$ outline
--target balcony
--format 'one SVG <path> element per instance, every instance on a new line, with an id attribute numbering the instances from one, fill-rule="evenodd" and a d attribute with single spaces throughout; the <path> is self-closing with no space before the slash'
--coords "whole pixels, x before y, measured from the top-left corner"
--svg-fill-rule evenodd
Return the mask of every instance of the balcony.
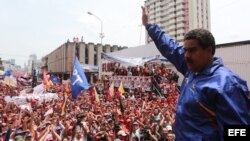
<path id="1" fill-rule="evenodd" d="M 178 22 L 180 23 L 177 23 L 177 29 L 182 28 L 186 25 L 182 22 Z"/>
<path id="2" fill-rule="evenodd" d="M 184 0 L 177 0 L 176 3 L 184 3 Z"/>
<path id="3" fill-rule="evenodd" d="M 184 34 L 185 32 L 184 28 L 178 28 L 177 30 L 177 34 Z"/>
<path id="4" fill-rule="evenodd" d="M 176 20 L 177 23 L 181 22 L 185 23 L 185 18 L 183 17 L 178 17 Z"/>

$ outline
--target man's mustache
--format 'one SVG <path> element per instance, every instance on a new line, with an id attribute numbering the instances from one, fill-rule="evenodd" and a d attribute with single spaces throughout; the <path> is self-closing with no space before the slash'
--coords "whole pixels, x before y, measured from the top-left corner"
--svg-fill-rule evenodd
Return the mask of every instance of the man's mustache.
<path id="1" fill-rule="evenodd" d="M 194 61 L 189 58 L 185 58 L 186 62 L 190 64 L 193 64 Z"/>

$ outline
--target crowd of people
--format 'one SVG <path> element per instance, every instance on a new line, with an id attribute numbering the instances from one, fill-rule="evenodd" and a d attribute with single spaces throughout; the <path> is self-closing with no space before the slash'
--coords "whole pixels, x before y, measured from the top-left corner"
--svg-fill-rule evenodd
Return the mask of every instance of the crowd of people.
<path id="1" fill-rule="evenodd" d="M 159 79 L 159 82 L 162 77 L 165 78 L 167 80 L 172 82 L 173 81 L 177 82 L 179 77 L 178 76 L 175 72 L 170 69 L 168 69 L 164 63 L 153 63 L 149 62 L 147 63 L 146 63 L 142 66 L 127 66 L 129 67 L 124 66 L 119 63 L 108 63 L 103 65 L 104 69 L 102 70 L 105 72 L 112 72 L 113 75 L 132 76 L 153 76 Z"/>
<path id="2" fill-rule="evenodd" d="M 45 89 L 48 92 L 54 92 L 60 98 L 41 101 L 34 99 L 26 99 L 27 107 L 6 100 L 6 96 L 13 97 L 20 95 L 20 87 L 14 88 L 3 83 L 0 83 L 0 141 L 163 141 L 186 140 L 224 140 L 223 125 L 235 123 L 247 125 L 249 122 L 249 99 L 246 94 L 250 94 L 245 82 L 229 70 L 225 68 L 220 58 L 214 57 L 215 51 L 215 41 L 213 36 L 209 31 L 202 29 L 196 29 L 187 33 L 184 38 L 184 47 L 180 46 L 156 25 L 148 23 L 148 13 L 146 8 L 142 7 L 142 22 L 151 37 L 159 50 L 185 77 L 180 94 L 180 101 L 177 106 L 177 101 L 179 97 L 179 90 L 177 85 L 178 75 L 163 64 L 153 64 L 147 63 L 143 66 L 127 67 L 122 66 L 116 63 L 104 64 L 104 71 L 111 73 L 105 77 L 104 81 L 98 81 L 92 84 L 91 89 L 81 91 L 77 99 L 72 99 L 69 84 L 55 84 Z M 123 81 L 125 81 L 126 91 L 120 91 Z M 146 87 L 155 86 L 147 90 L 143 89 L 142 85 L 147 81 Z M 25 92 L 28 93 L 33 91 L 31 89 Z"/>
<path id="3" fill-rule="evenodd" d="M 107 72 L 112 72 L 111 74 L 114 76 L 132 76 L 132 79 L 134 79 L 137 81 L 130 81 L 131 84 L 128 84 L 130 89 L 134 89 L 139 87 L 144 88 L 145 85 L 145 89 L 142 89 L 142 91 L 148 91 L 148 88 L 152 88 L 148 82 L 153 83 L 158 87 L 161 93 L 161 94 L 166 96 L 169 94 L 173 93 L 172 91 L 175 87 L 179 87 L 177 85 L 179 76 L 178 76 L 176 72 L 166 67 L 166 64 L 162 63 L 152 63 L 148 62 L 150 63 L 145 63 L 144 66 L 131 66 L 127 67 L 123 66 L 118 63 L 113 63 L 105 64 L 105 69 L 103 69 Z M 143 83 L 145 78 L 143 77 L 149 77 L 153 79 L 147 80 L 145 84 Z M 115 85 L 118 87 L 119 83 Z M 115 78 L 110 77 L 113 79 Z M 139 83 L 135 83 L 138 82 L 139 80 Z"/>
<path id="4" fill-rule="evenodd" d="M 58 93 L 59 100 L 44 101 L 40 104 L 35 100 L 26 100 L 31 104 L 31 109 L 21 109 L 20 106 L 13 103 L 8 103 L 3 99 L 7 95 L 11 95 L 10 89 L 16 90 L 1 83 L 0 96 L 0 141 L 8 139 L 16 141 L 20 140 L 53 141 L 51 140 L 65 141 L 69 140 L 76 141 L 85 141 L 89 140 L 98 141 L 102 141 L 106 140 L 111 141 L 126 141 L 167 140 L 169 141 L 174 140 L 174 127 L 175 107 L 178 97 L 178 91 L 176 84 L 171 87 L 171 92 L 166 96 L 157 94 L 153 91 L 141 91 L 141 89 L 136 89 L 132 90 L 126 89 L 126 93 L 120 94 L 116 86 L 114 90 L 115 95 L 111 99 L 107 97 L 107 87 L 109 87 L 111 82 L 105 82 L 99 81 L 93 84 L 97 89 L 99 94 L 99 100 L 97 101 L 92 99 L 92 90 L 83 90 L 76 100 L 71 98 L 70 88 L 66 87 L 62 84 L 53 85 L 48 91 Z M 174 84 L 171 80 L 164 81 L 164 78 L 159 81 L 159 85 L 165 82 L 170 84 Z M 160 69 L 155 72 L 166 70 L 165 68 L 161 68 L 159 64 Z M 122 75 L 114 73 L 113 76 Z M 172 72 L 167 69 L 166 73 Z M 8 87 L 8 92 L 6 92 L 6 87 Z M 104 83 L 109 83 L 108 85 Z"/>

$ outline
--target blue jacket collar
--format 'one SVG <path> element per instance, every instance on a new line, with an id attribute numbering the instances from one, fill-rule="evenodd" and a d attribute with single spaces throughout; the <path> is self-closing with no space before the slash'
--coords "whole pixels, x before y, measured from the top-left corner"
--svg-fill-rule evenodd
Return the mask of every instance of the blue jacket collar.
<path id="1" fill-rule="evenodd" d="M 200 73 L 196 72 L 190 72 L 194 75 L 200 75 L 198 74 L 210 75 L 214 73 L 214 71 L 218 69 L 219 67 L 224 66 L 222 59 L 219 57 L 215 57 L 214 56 L 213 61 L 212 65 L 211 65 L 206 68 L 201 72 Z"/>
<path id="2" fill-rule="evenodd" d="M 219 57 L 214 57 L 212 65 L 209 66 L 202 71 L 201 74 L 210 75 L 213 73 L 215 73 L 213 72 L 219 68 L 219 67 L 224 66 L 222 59 Z"/>

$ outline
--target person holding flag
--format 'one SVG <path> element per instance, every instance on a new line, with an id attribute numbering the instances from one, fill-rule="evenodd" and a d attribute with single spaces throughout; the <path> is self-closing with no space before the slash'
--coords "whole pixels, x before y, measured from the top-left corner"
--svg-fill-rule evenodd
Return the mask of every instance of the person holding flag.
<path id="1" fill-rule="evenodd" d="M 46 68 L 43 68 L 42 73 L 43 71 L 43 83 L 46 90 L 47 91 L 53 86 L 53 82 L 50 80 L 50 76 L 47 72 Z"/>
<path id="2" fill-rule="evenodd" d="M 113 101 L 112 100 L 114 96 L 114 83 L 113 81 L 109 87 L 108 87 L 106 96 L 109 101 Z"/>
<path id="3" fill-rule="evenodd" d="M 119 88 L 118 89 L 118 90 L 121 96 L 124 92 L 125 94 L 125 92 L 122 81 L 121 80 Z"/>
<path id="4" fill-rule="evenodd" d="M 77 57 L 75 57 L 73 70 L 71 80 L 71 88 L 72 96 L 75 100 L 80 92 L 81 91 L 85 89 L 88 89 L 90 86 L 88 82 L 85 74 L 81 66 Z"/>

